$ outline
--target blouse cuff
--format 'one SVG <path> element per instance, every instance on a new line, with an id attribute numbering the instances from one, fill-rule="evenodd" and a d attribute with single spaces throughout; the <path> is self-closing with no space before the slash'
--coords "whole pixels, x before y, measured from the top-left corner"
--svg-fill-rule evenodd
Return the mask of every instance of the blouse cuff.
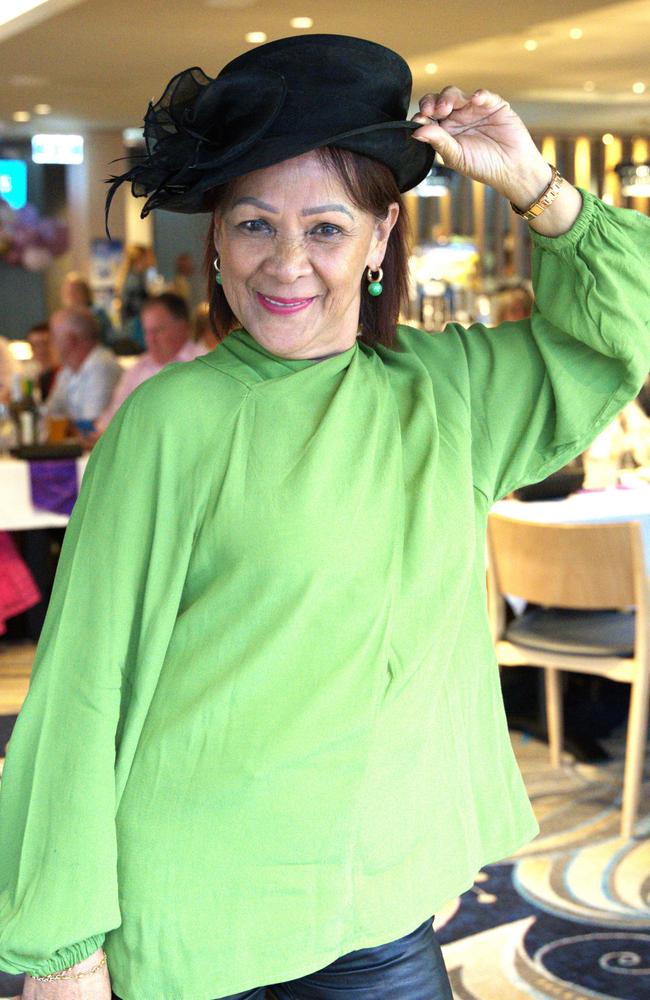
<path id="1" fill-rule="evenodd" d="M 43 976 L 62 971 L 76 964 L 91 955 L 104 944 L 105 934 L 101 933 L 83 940 L 74 944 L 58 950 L 55 954 L 46 959 L 34 962 L 20 971 L 31 976 Z"/>
<path id="2" fill-rule="evenodd" d="M 529 227 L 532 243 L 540 248 L 560 254 L 573 251 L 583 234 L 591 227 L 596 213 L 595 209 L 596 203 L 600 201 L 590 192 L 582 188 L 577 188 L 582 197 L 582 207 L 572 226 L 567 232 L 555 237 L 544 235 Z"/>

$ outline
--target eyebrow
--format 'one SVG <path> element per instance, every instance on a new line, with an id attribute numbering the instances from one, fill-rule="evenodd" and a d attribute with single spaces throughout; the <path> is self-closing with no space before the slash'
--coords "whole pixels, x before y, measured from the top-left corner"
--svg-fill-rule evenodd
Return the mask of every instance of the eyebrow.
<path id="1" fill-rule="evenodd" d="M 347 207 L 341 204 L 326 204 L 303 209 L 300 214 L 303 216 L 309 216 L 331 211 L 341 212 L 348 215 L 353 220 L 353 216 Z M 240 198 L 233 203 L 232 209 L 243 204 L 249 204 L 274 214 L 278 214 L 278 210 L 269 204 L 251 196 L 246 196 Z"/>

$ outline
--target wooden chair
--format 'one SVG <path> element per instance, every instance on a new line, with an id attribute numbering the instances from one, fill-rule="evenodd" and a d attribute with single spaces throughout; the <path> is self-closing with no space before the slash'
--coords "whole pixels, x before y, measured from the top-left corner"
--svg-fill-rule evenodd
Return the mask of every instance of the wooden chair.
<path id="1" fill-rule="evenodd" d="M 552 767 L 560 767 L 563 727 L 560 671 L 567 670 L 599 675 L 632 685 L 628 720 L 622 805 L 621 836 L 632 837 L 638 810 L 648 730 L 648 703 L 650 695 L 650 587 L 640 522 L 579 525 L 571 524 L 543 524 L 518 520 L 493 513 L 488 518 L 488 598 L 491 626 L 499 666 L 531 665 L 544 668 L 547 723 Z M 507 593 L 543 607 L 529 610 L 506 626 L 504 597 Z"/>

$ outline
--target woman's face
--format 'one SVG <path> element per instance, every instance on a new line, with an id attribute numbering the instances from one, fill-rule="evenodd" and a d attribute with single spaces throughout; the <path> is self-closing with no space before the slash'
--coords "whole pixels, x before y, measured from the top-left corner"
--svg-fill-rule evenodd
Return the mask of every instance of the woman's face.
<path id="1" fill-rule="evenodd" d="M 386 220 L 380 220 L 352 204 L 337 176 L 324 168 L 316 154 L 312 152 L 248 174 L 236 180 L 224 205 L 215 214 L 215 245 L 220 257 L 223 288 L 230 307 L 242 326 L 266 349 L 279 356 L 289 358 L 309 358 L 345 351 L 354 344 L 358 331 L 361 280 L 367 267 L 377 268 L 383 260 L 388 236 L 398 216 L 398 204 L 391 204 Z"/>

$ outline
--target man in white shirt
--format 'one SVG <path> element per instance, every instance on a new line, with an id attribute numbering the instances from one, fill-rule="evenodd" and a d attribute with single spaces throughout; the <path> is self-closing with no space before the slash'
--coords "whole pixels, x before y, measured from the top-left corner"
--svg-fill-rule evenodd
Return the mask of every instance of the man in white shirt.
<path id="1" fill-rule="evenodd" d="M 100 343 L 98 321 L 88 308 L 76 307 L 59 310 L 52 315 L 50 325 L 63 366 L 58 374 L 55 386 L 48 400 L 48 412 L 53 415 L 64 415 L 76 422 L 95 421 L 106 407 L 122 371 L 114 354 Z"/>
<path id="2" fill-rule="evenodd" d="M 136 387 L 154 375 L 169 363 L 189 361 L 207 352 L 206 345 L 192 341 L 188 305 L 182 297 L 172 292 L 164 292 L 149 299 L 143 304 L 140 315 L 147 351 L 140 356 L 135 364 L 124 373 L 114 391 L 109 405 L 96 422 L 97 431 L 103 432 L 121 404 Z"/>

